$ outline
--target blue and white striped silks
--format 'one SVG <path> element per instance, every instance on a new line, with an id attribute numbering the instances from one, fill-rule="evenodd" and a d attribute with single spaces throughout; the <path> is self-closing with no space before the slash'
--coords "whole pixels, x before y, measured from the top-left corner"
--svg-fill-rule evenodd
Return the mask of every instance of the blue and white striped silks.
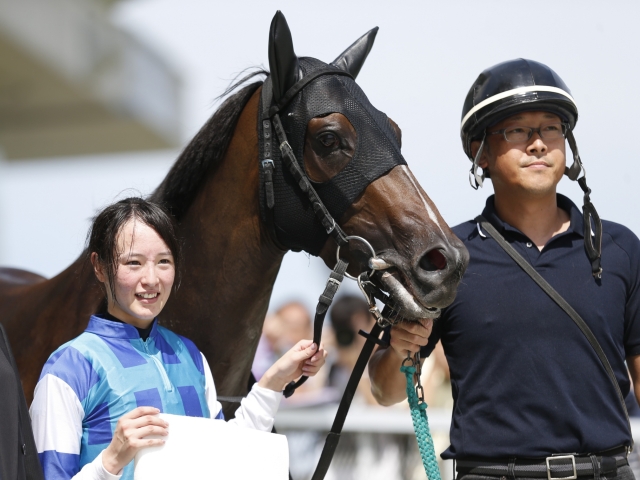
<path id="1" fill-rule="evenodd" d="M 100 464 L 93 466 L 96 471 L 104 470 L 98 455 L 109 445 L 118 420 L 121 416 L 139 406 L 155 406 L 165 413 L 201 417 L 224 418 L 206 359 L 191 341 L 160 326 L 155 322 L 148 339 L 143 341 L 133 326 L 92 316 L 84 333 L 57 349 L 46 363 L 36 388 L 31 410 L 32 423 L 40 458 L 47 480 L 72 478 L 85 466 L 97 459 Z M 269 431 L 282 394 L 258 387 L 254 389 L 238 410 L 234 422 L 246 427 Z M 86 468 L 75 478 L 120 478 L 108 474 L 97 477 Z M 133 466 L 131 462 L 122 472 L 122 479 L 133 479 Z"/>

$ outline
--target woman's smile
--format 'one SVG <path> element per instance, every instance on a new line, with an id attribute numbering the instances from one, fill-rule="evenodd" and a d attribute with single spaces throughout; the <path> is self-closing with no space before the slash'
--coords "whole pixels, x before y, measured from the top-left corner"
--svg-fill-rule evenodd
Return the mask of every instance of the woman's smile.
<path id="1" fill-rule="evenodd" d="M 138 299 L 140 301 L 143 303 L 154 303 L 158 300 L 159 294 L 159 292 L 144 292 L 140 293 L 136 293 L 135 295 Z"/>

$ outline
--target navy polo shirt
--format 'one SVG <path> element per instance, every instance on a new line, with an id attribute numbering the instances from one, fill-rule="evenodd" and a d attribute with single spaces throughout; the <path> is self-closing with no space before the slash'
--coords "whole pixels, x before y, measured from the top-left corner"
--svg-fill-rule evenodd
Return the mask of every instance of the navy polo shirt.
<path id="1" fill-rule="evenodd" d="M 442 454 L 442 458 L 489 457 L 544 457 L 556 453 L 587 453 L 630 444 L 631 440 L 625 417 L 615 390 L 592 347 L 572 320 L 502 249 L 493 239 L 480 230 L 472 220 L 452 229 L 470 251 L 470 264 L 462 280 L 455 300 L 434 323 L 432 335 L 422 354 L 429 355 L 440 339 L 450 366 L 454 406 L 450 436 L 451 446 Z M 488 199 L 483 214 L 507 240 L 578 312 L 596 336 L 612 366 L 623 394 L 631 388 L 624 357 L 640 354 L 640 241 L 628 228 L 603 220 L 602 261 L 602 280 L 594 279 L 584 245 L 582 214 L 568 198 L 558 194 L 558 205 L 569 213 L 571 222 L 568 230 L 551 238 L 541 251 L 521 232 L 500 220 L 495 211 L 493 196 Z"/>

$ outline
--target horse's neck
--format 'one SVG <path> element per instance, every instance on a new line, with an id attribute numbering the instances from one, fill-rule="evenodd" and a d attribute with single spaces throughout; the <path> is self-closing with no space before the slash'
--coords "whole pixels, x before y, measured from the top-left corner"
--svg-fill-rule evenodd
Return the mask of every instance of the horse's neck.
<path id="1" fill-rule="evenodd" d="M 54 278 L 33 284 L 15 288 L 0 297 L 0 309 L 19 369 L 27 401 L 31 401 L 33 390 L 46 359 L 56 348 L 78 335 L 85 329 L 89 316 L 95 312 L 102 297 L 101 289 L 85 256 L 81 256 L 78 260 Z"/>
<path id="2" fill-rule="evenodd" d="M 260 220 L 258 197 L 258 152 L 256 130 L 257 94 L 243 111 L 223 162 L 215 170 L 209 173 L 204 185 L 180 223 L 180 235 L 183 240 L 183 276 L 180 288 L 176 291 L 161 315 L 161 322 L 173 330 L 193 340 L 208 359 L 214 375 L 218 392 L 224 395 L 236 395 L 244 390 L 273 287 L 284 253 L 275 247 L 266 234 Z"/>

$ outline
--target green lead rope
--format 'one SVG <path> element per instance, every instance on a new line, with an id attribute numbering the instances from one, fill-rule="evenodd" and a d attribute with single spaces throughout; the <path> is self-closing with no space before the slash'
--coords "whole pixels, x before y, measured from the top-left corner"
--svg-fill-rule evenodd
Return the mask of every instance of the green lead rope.
<path id="1" fill-rule="evenodd" d="M 431 435 L 426 411 L 427 405 L 425 401 L 419 402 L 413 380 L 416 373 L 416 367 L 413 365 L 406 365 L 402 364 L 400 371 L 405 374 L 407 383 L 406 389 L 408 400 L 410 406 L 412 419 L 419 450 L 428 480 L 441 480 L 441 476 L 435 454 L 433 440 Z M 413 363 L 413 358 L 406 358 Z M 423 388 L 419 385 L 420 392 Z"/>

